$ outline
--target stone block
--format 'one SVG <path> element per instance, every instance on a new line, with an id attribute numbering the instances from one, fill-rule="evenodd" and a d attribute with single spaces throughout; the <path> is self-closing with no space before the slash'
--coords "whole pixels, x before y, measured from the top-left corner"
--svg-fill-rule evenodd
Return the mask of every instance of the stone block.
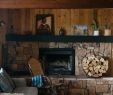
<path id="1" fill-rule="evenodd" d="M 84 95 L 88 95 L 88 91 L 87 88 L 84 92 Z"/>
<path id="2" fill-rule="evenodd" d="M 109 81 L 107 80 L 100 79 L 96 79 L 96 84 L 109 84 Z"/>
<path id="3" fill-rule="evenodd" d="M 103 93 L 103 95 L 113 95 L 110 93 Z"/>
<path id="4" fill-rule="evenodd" d="M 82 88 L 86 88 L 87 86 L 87 82 L 88 81 L 84 80 L 82 82 Z"/>
<path id="5" fill-rule="evenodd" d="M 109 84 L 109 81 L 107 80 L 102 80 L 103 84 Z"/>
<path id="6" fill-rule="evenodd" d="M 73 88 L 82 88 L 82 80 L 78 80 L 76 81 L 72 81 L 72 84 Z"/>
<path id="7" fill-rule="evenodd" d="M 92 80 L 87 80 L 87 86 L 96 86 L 96 80 L 94 79 L 90 79 Z"/>
<path id="8" fill-rule="evenodd" d="M 87 87 L 89 95 L 96 95 L 95 88 L 95 86 L 89 86 Z"/>
<path id="9" fill-rule="evenodd" d="M 69 95 L 88 95 L 87 90 L 85 89 L 73 89 L 75 88 L 69 90 Z"/>
<path id="10" fill-rule="evenodd" d="M 95 94 L 97 95 L 103 95 L 103 93 L 102 92 L 98 92 L 98 93 Z"/>
<path id="11" fill-rule="evenodd" d="M 111 84 L 113 85 L 113 80 L 109 80 L 108 83 L 108 84 L 112 85 Z"/>
<path id="12" fill-rule="evenodd" d="M 96 79 L 96 84 L 103 84 L 103 83 L 102 79 Z"/>
<path id="13" fill-rule="evenodd" d="M 111 85 L 111 94 L 113 94 L 113 85 Z"/>
<path id="14" fill-rule="evenodd" d="M 106 93 L 110 91 L 110 89 L 109 85 L 96 85 L 96 92 L 101 92 Z"/>

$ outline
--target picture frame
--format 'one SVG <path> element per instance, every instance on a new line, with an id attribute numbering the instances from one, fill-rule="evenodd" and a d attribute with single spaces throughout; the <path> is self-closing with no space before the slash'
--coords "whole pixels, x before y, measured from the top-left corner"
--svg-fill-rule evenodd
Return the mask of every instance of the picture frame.
<path id="1" fill-rule="evenodd" d="M 39 14 L 37 15 L 36 16 L 36 34 L 47 35 L 48 34 L 49 35 L 54 34 L 54 18 L 53 14 Z"/>

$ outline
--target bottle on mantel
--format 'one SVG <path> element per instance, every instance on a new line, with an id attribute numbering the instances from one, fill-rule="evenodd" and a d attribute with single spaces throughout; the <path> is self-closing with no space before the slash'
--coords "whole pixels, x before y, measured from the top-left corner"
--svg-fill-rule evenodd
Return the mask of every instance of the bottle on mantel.
<path id="1" fill-rule="evenodd" d="M 59 31 L 59 35 L 63 36 L 66 35 L 66 31 L 64 27 L 61 27 Z"/>
<path id="2" fill-rule="evenodd" d="M 8 32 L 10 34 L 14 34 L 14 27 L 15 26 L 11 25 Z"/>

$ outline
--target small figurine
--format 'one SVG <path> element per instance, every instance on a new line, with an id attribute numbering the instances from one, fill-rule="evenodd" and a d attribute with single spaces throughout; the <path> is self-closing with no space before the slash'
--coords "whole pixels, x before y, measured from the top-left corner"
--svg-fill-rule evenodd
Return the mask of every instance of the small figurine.
<path id="1" fill-rule="evenodd" d="M 66 33 L 66 31 L 62 26 L 59 31 L 59 35 L 65 35 Z"/>

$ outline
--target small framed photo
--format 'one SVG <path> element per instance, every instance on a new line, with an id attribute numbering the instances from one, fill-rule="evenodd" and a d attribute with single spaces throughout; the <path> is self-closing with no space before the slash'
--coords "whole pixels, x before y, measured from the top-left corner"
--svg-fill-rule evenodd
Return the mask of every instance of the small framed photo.
<path id="1" fill-rule="evenodd" d="M 36 15 L 36 34 L 54 34 L 54 16 L 51 14 L 41 14 L 39 15 L 40 14 Z"/>

